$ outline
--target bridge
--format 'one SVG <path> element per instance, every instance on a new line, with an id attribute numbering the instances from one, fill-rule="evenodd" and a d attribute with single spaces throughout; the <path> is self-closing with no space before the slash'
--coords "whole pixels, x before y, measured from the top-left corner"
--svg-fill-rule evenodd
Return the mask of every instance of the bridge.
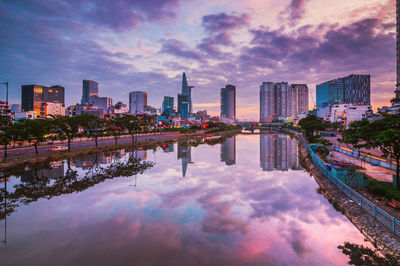
<path id="1" fill-rule="evenodd" d="M 253 131 L 256 129 L 266 129 L 281 128 L 284 124 L 279 122 L 271 123 L 252 122 L 239 122 L 239 125 L 243 127 L 243 129 Z"/>

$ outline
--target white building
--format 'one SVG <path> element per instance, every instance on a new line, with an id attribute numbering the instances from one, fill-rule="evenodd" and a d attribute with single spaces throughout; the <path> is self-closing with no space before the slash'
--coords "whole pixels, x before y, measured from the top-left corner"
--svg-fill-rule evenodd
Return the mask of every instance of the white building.
<path id="1" fill-rule="evenodd" d="M 331 110 L 330 108 L 329 122 L 333 123 L 337 122 L 342 123 L 346 121 L 346 110 L 348 106 L 348 104 L 334 104 L 336 105 L 332 105 Z"/>
<path id="2" fill-rule="evenodd" d="M 20 121 L 21 120 L 32 119 L 36 119 L 37 117 L 36 111 L 28 111 L 26 112 L 15 112 L 14 115 L 14 120 L 16 123 Z"/>
<path id="3" fill-rule="evenodd" d="M 350 123 L 354 121 L 359 121 L 365 118 L 367 118 L 373 114 L 371 105 L 348 105 L 346 109 L 346 128 L 348 128 Z"/>
<path id="4" fill-rule="evenodd" d="M 42 102 L 40 108 L 40 117 L 50 118 L 51 116 L 60 115 L 65 116 L 66 114 L 65 106 L 63 103 L 55 102 Z"/>
<path id="5" fill-rule="evenodd" d="M 116 114 L 125 114 L 129 112 L 129 109 L 127 105 L 121 102 L 116 103 L 113 109 L 113 113 Z"/>
<path id="6" fill-rule="evenodd" d="M 147 94 L 146 92 L 138 91 L 131 91 L 129 95 L 129 112 L 132 114 L 144 113 L 145 111 L 145 107 L 147 104 Z"/>

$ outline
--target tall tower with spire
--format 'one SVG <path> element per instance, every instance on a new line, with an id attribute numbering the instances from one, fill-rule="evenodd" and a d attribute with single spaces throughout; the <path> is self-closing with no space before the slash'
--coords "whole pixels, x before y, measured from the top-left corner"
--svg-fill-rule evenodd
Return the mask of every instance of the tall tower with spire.
<path id="1" fill-rule="evenodd" d="M 178 114 L 182 115 L 183 105 L 185 103 L 187 103 L 188 107 L 188 113 L 191 114 L 193 110 L 192 106 L 191 89 L 195 86 L 189 86 L 187 80 L 187 78 L 185 73 L 184 71 L 182 78 L 182 89 L 181 94 L 178 94 Z"/>
<path id="2" fill-rule="evenodd" d="M 396 94 L 395 98 L 399 100 L 400 100 L 400 0 L 396 0 L 396 87 L 395 94 Z"/>

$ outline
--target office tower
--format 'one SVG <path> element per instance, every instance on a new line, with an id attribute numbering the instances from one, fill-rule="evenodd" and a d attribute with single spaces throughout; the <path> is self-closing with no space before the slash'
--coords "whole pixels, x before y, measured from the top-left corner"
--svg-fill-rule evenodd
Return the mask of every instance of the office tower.
<path id="1" fill-rule="evenodd" d="M 317 108 L 321 108 L 327 104 L 330 105 L 336 104 L 340 104 L 344 102 L 344 83 L 342 78 L 332 80 L 316 85 L 316 100 Z"/>
<path id="2" fill-rule="evenodd" d="M 164 99 L 162 105 L 162 112 L 166 114 L 167 115 L 172 115 L 174 110 L 173 111 L 174 105 L 174 97 L 166 96 L 164 96 Z"/>
<path id="3" fill-rule="evenodd" d="M 371 105 L 370 93 L 371 95 L 370 84 L 370 75 L 360 75 L 352 74 L 343 78 L 344 84 L 344 102 L 349 104 L 362 105 Z"/>
<path id="4" fill-rule="evenodd" d="M 189 117 L 189 112 L 190 106 L 189 102 L 182 102 L 182 109 L 181 118 L 184 119 L 188 119 Z"/>
<path id="5" fill-rule="evenodd" d="M 233 122 L 235 121 L 236 117 L 236 87 L 232 85 L 226 85 L 225 88 L 221 88 L 220 92 L 221 112 L 221 122 L 223 119 L 227 119 Z"/>
<path id="6" fill-rule="evenodd" d="M 39 116 L 41 104 L 44 102 L 58 102 L 64 104 L 64 98 L 65 90 L 63 86 L 57 85 L 49 87 L 44 86 L 40 85 L 22 85 L 21 88 L 22 91 L 21 96 L 21 107 L 23 111 L 35 111 Z"/>
<path id="7" fill-rule="evenodd" d="M 89 102 L 89 98 L 92 96 L 98 96 L 98 83 L 94 81 L 88 80 L 83 80 L 83 84 L 82 97 L 81 104 L 88 104 Z"/>
<path id="8" fill-rule="evenodd" d="M 316 92 L 317 108 L 322 108 L 327 105 L 329 106 L 342 103 L 364 105 L 370 105 L 370 75 L 364 75 L 352 74 L 345 77 L 332 80 L 316 85 Z"/>
<path id="9" fill-rule="evenodd" d="M 89 99 L 88 104 L 95 106 L 99 109 L 103 110 L 104 113 L 109 113 L 110 110 L 112 106 L 112 98 L 106 97 L 91 96 Z"/>
<path id="10" fill-rule="evenodd" d="M 307 113 L 308 111 L 308 88 L 306 84 L 291 84 L 289 88 L 287 100 L 288 111 L 287 115 L 291 117 L 296 116 L 297 116 L 302 113 Z"/>
<path id="11" fill-rule="evenodd" d="M 221 160 L 223 163 L 224 161 L 226 165 L 234 165 L 236 162 L 236 136 L 233 136 L 233 137 L 226 139 L 226 140 L 221 146 L 221 155 L 220 153 Z"/>
<path id="12" fill-rule="evenodd" d="M 138 91 L 131 91 L 129 95 L 129 112 L 132 114 L 144 113 L 144 108 L 146 104 L 147 106 L 147 94 L 146 92 Z"/>
<path id="13" fill-rule="evenodd" d="M 182 105 L 185 101 L 186 102 L 189 104 L 189 115 L 192 113 L 193 109 L 192 107 L 191 90 L 194 86 L 188 86 L 187 78 L 185 73 L 183 73 L 182 82 L 182 90 L 181 94 L 178 94 L 178 114 L 181 115 L 182 115 Z"/>

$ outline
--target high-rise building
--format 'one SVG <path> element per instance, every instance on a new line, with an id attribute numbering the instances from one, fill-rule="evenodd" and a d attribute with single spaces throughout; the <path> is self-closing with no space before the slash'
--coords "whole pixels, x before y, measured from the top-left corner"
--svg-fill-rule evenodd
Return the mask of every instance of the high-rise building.
<path id="1" fill-rule="evenodd" d="M 181 94 L 178 94 L 178 114 L 181 115 L 182 115 L 182 105 L 185 101 L 186 102 L 189 104 L 189 116 L 193 111 L 191 95 L 191 91 L 194 86 L 189 86 L 187 80 L 186 75 L 187 74 L 183 73 L 182 82 L 182 90 Z"/>
<path id="2" fill-rule="evenodd" d="M 166 96 L 164 96 L 164 99 L 162 105 L 162 112 L 166 114 L 167 115 L 172 115 L 174 111 L 174 97 Z"/>
<path id="3" fill-rule="evenodd" d="M 364 105 L 371 105 L 371 100 L 370 96 L 371 92 L 370 83 L 370 75 L 360 75 L 352 74 L 343 78 L 344 84 L 344 102 L 349 104 Z"/>
<path id="4" fill-rule="evenodd" d="M 226 85 L 225 88 L 221 88 L 220 92 L 221 112 L 221 121 L 225 119 L 232 121 L 230 122 L 234 122 L 236 118 L 236 87 L 232 85 Z"/>
<path id="5" fill-rule="evenodd" d="M 292 117 L 295 116 L 299 116 L 299 114 L 308 112 L 308 88 L 306 84 L 291 84 L 289 88 L 287 104 L 288 108 L 288 116 Z"/>
<path id="6" fill-rule="evenodd" d="M 144 113 L 146 104 L 147 106 L 147 94 L 146 92 L 138 91 L 131 91 L 129 95 L 129 111 L 131 114 L 135 114 Z"/>
<path id="7" fill-rule="evenodd" d="M 178 160 L 181 159 L 182 161 L 182 176 L 185 177 L 187 172 L 188 166 L 191 162 L 192 164 L 191 157 L 191 146 L 186 143 L 184 143 L 178 142 L 177 149 L 178 151 L 177 156 Z"/>
<path id="8" fill-rule="evenodd" d="M 344 83 L 342 78 L 332 80 L 316 85 L 316 100 L 317 108 L 323 108 L 323 106 L 327 104 L 328 105 L 340 104 L 344 102 Z"/>
<path id="9" fill-rule="evenodd" d="M 65 90 L 63 86 L 57 85 L 49 87 L 44 86 L 40 85 L 22 85 L 21 88 L 22 91 L 21 96 L 21 107 L 23 111 L 35 111 L 39 116 L 40 112 L 41 104 L 44 102 L 58 102 L 64 104 L 64 99 Z"/>
<path id="10" fill-rule="evenodd" d="M 289 84 L 286 82 L 275 83 L 269 82 L 263 82 L 260 88 L 260 121 L 266 123 L 272 122 L 275 118 L 288 116 L 288 96 Z"/>
<path id="11" fill-rule="evenodd" d="M 21 104 L 12 104 L 11 107 L 11 112 L 20 112 L 22 111 Z"/>
<path id="12" fill-rule="evenodd" d="M 227 138 L 225 142 L 221 145 L 221 151 L 220 155 L 222 163 L 223 162 L 225 162 L 226 165 L 234 165 L 236 162 L 236 136 L 234 136 L 230 138 Z"/>
<path id="13" fill-rule="evenodd" d="M 336 104 L 346 103 L 349 104 L 370 105 L 371 100 L 370 99 L 371 88 L 370 87 L 370 75 L 364 75 L 352 74 L 345 77 L 332 80 L 316 85 L 316 92 L 317 108 L 321 108 L 326 104 L 330 106 Z"/>
<path id="14" fill-rule="evenodd" d="M 99 109 L 102 109 L 105 114 L 109 112 L 112 106 L 112 98 L 106 97 L 91 96 L 89 99 L 88 104 L 95 106 Z"/>
<path id="15" fill-rule="evenodd" d="M 396 0 L 396 69 L 396 83 L 395 98 L 399 100 L 400 102 L 400 0 Z"/>
<path id="16" fill-rule="evenodd" d="M 89 98 L 93 96 L 98 96 L 98 83 L 94 81 L 88 80 L 83 80 L 82 95 L 82 97 L 81 104 L 85 104 L 89 103 Z"/>

